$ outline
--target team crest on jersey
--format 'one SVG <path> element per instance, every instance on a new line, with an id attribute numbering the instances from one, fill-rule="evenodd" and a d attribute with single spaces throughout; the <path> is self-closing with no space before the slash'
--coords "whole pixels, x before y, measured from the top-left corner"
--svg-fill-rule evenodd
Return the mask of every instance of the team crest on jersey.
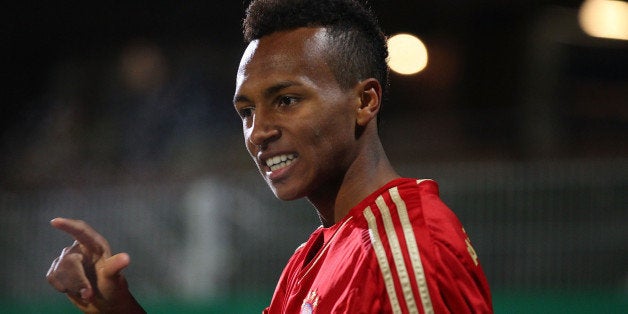
<path id="1" fill-rule="evenodd" d="M 315 289 L 314 291 L 310 291 L 304 300 L 301 309 L 301 314 L 313 314 L 318 304 L 320 298 Z"/>

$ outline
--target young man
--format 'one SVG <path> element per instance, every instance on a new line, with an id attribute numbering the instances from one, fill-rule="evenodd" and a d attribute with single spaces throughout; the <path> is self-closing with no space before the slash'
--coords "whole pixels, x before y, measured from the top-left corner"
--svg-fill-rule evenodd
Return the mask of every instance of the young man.
<path id="1" fill-rule="evenodd" d="M 249 7 L 244 25 L 245 37 L 249 43 L 238 69 L 234 105 L 242 120 L 245 144 L 260 172 L 276 196 L 284 201 L 306 197 L 317 210 L 322 224 L 292 256 L 282 274 L 267 313 L 492 313 L 489 288 L 475 253 L 460 222 L 439 198 L 437 185 L 433 181 L 401 178 L 390 165 L 378 137 L 377 118 L 387 80 L 385 38 L 371 13 L 354 0 L 254 0 Z M 82 311 L 139 313 L 143 311 L 128 290 L 126 282 L 120 271 L 129 264 L 129 256 L 123 253 L 112 256 L 107 241 L 84 222 L 58 218 L 52 221 L 53 226 L 70 233 L 77 241 L 54 261 L 47 276 L 50 284 L 67 295 Z"/>

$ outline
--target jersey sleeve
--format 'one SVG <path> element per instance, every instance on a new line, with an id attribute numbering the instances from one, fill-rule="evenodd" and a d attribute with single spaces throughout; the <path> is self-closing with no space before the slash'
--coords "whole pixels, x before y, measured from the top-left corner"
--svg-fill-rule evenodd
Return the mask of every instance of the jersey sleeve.
<path id="1" fill-rule="evenodd" d="M 489 287 L 476 252 L 469 237 L 457 217 L 439 198 L 429 195 L 423 198 L 423 203 L 427 227 L 431 246 L 425 257 L 433 260 L 428 262 L 431 268 L 428 274 L 430 282 L 430 293 L 435 308 L 443 307 L 442 312 L 459 313 L 493 313 Z"/>
<path id="2" fill-rule="evenodd" d="M 469 239 L 464 232 L 446 241 L 437 241 L 435 244 L 435 254 L 437 261 L 434 274 L 436 283 L 436 290 L 433 296 L 441 299 L 436 303 L 441 303 L 450 313 L 493 313 L 490 292 L 485 276 Z"/>
<path id="3" fill-rule="evenodd" d="M 491 299 L 487 282 L 474 250 L 460 222 L 453 212 L 439 199 L 437 185 L 432 182 L 418 183 L 419 188 L 402 186 L 393 188 L 376 200 L 375 205 L 366 209 L 364 213 L 371 231 L 374 251 L 378 261 L 390 306 L 390 313 L 492 313 Z"/>

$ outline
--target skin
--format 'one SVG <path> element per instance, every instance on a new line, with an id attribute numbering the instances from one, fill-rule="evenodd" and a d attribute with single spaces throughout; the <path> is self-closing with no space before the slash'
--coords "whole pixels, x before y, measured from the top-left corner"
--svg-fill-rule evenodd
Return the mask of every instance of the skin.
<path id="1" fill-rule="evenodd" d="M 346 89 L 341 88 L 327 63 L 327 41 L 325 28 L 308 27 L 274 33 L 251 42 L 244 53 L 237 74 L 234 105 L 242 120 L 244 138 L 247 149 L 265 180 L 275 195 L 283 201 L 306 197 L 315 207 L 324 226 L 328 227 L 345 217 L 350 209 L 371 193 L 391 180 L 399 177 L 388 161 L 377 133 L 376 117 L 380 109 L 382 92 L 380 83 L 374 78 L 365 79 Z M 127 253 L 112 255 L 108 241 L 85 222 L 57 217 L 51 221 L 52 226 L 71 235 L 75 240 L 73 245 L 65 248 L 48 270 L 47 279 L 54 288 L 65 293 L 80 310 L 87 313 L 145 313 L 131 294 L 122 272 L 131 262 Z M 269 157 L 288 155 L 296 157 L 290 165 L 278 170 L 271 170 L 265 162 Z"/>
<path id="2" fill-rule="evenodd" d="M 398 176 L 389 163 L 377 134 L 376 116 L 381 106 L 381 85 L 375 78 L 366 79 L 347 89 L 341 88 L 326 61 L 327 51 L 326 29 L 313 27 L 273 33 L 250 43 L 245 52 L 238 70 L 234 100 L 234 106 L 242 118 L 244 139 L 247 149 L 270 188 L 279 199 L 290 200 L 305 197 L 316 207 L 324 226 L 330 226 L 344 217 L 353 206 L 381 186 Z M 270 171 L 265 159 L 282 154 L 294 154 L 298 157 L 287 167 L 278 171 Z"/>
<path id="3" fill-rule="evenodd" d="M 57 290 L 65 293 L 75 306 L 85 313 L 146 313 L 130 293 L 126 280 L 120 272 L 130 264 L 130 256 L 124 252 L 112 256 L 110 247 L 107 240 L 86 223 L 82 221 L 62 218 L 56 218 L 51 221 L 52 226 L 71 235 L 76 241 L 69 247 L 64 248 L 60 256 L 54 260 L 46 276 L 49 283 Z"/>

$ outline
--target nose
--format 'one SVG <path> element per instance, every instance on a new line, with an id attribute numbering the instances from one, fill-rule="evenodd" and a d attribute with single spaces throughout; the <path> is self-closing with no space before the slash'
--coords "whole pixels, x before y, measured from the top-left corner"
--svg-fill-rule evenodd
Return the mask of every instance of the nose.
<path id="1" fill-rule="evenodd" d="M 281 134 L 280 128 L 275 124 L 273 119 L 269 116 L 261 112 L 259 109 L 253 116 L 253 122 L 250 129 L 249 138 L 249 143 L 261 149 L 265 149 L 269 143 L 279 138 Z"/>

